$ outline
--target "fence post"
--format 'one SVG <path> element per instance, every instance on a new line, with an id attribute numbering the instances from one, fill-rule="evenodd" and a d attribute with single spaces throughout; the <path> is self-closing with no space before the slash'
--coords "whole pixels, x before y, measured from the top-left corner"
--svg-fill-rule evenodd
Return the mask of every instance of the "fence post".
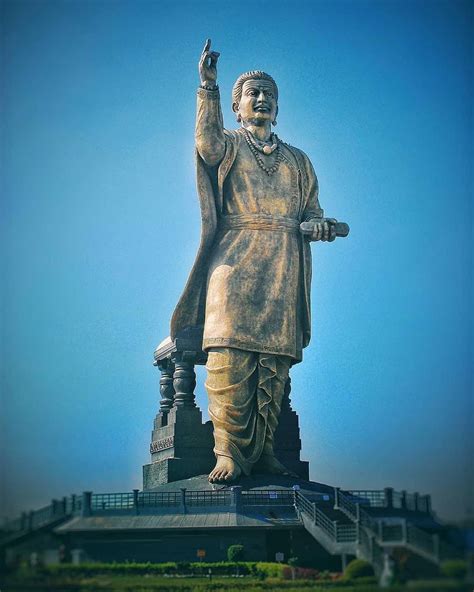
<path id="1" fill-rule="evenodd" d="M 241 508 L 242 500 L 242 486 L 235 486 L 231 487 L 231 507 L 236 511 L 237 511 Z"/>
<path id="2" fill-rule="evenodd" d="M 62 499 L 62 512 L 64 516 L 67 512 L 67 498 L 65 495 Z"/>
<path id="3" fill-rule="evenodd" d="M 431 497 L 430 493 L 425 496 L 426 500 L 426 513 L 430 515 L 432 514 Z"/>
<path id="4" fill-rule="evenodd" d="M 419 494 L 420 493 L 416 492 L 413 494 L 414 500 L 414 511 L 418 511 L 419 507 Z"/>
<path id="5" fill-rule="evenodd" d="M 85 491 L 84 493 L 83 491 L 82 508 L 82 516 L 85 517 L 90 516 L 92 512 L 92 492 L 90 491 Z"/>
<path id="6" fill-rule="evenodd" d="M 407 494 L 406 490 L 402 490 L 401 493 L 401 509 L 405 509 L 406 511 L 407 505 Z"/>
<path id="7" fill-rule="evenodd" d="M 356 505 L 356 522 L 359 523 L 360 521 L 360 503 L 358 502 L 354 505 Z"/>
<path id="8" fill-rule="evenodd" d="M 133 489 L 133 505 L 136 516 L 137 515 L 139 514 L 138 501 L 138 496 L 139 490 L 137 489 Z"/>
<path id="9" fill-rule="evenodd" d="M 333 529 L 334 539 L 337 543 L 338 541 L 338 522 L 339 521 L 335 520 L 333 522 Z"/>
<path id="10" fill-rule="evenodd" d="M 298 493 L 300 489 L 300 486 L 296 484 L 292 486 L 293 494 L 293 503 L 295 507 L 296 509 L 298 505 Z"/>
<path id="11" fill-rule="evenodd" d="M 185 514 L 187 513 L 186 498 L 186 488 L 180 488 L 181 495 L 180 504 L 180 508 L 182 513 Z"/>
<path id="12" fill-rule="evenodd" d="M 317 521 L 316 516 L 317 516 L 316 507 L 316 502 L 312 502 L 312 505 L 313 521 L 316 526 Z"/>
<path id="13" fill-rule="evenodd" d="M 338 510 L 339 508 L 339 494 L 340 488 L 338 487 L 334 487 L 334 509 Z"/>
<path id="14" fill-rule="evenodd" d="M 58 501 L 59 500 L 53 499 L 51 501 L 51 512 L 54 517 L 57 513 L 57 505 Z"/>
<path id="15" fill-rule="evenodd" d="M 74 513 L 76 508 L 76 496 L 77 495 L 73 494 L 71 496 L 71 513 Z"/>
<path id="16" fill-rule="evenodd" d="M 385 501 L 385 507 L 388 508 L 393 508 L 393 493 L 394 491 L 392 487 L 387 487 L 384 489 Z"/>
<path id="17" fill-rule="evenodd" d="M 403 543 L 407 543 L 408 542 L 408 538 L 407 523 L 406 519 L 403 519 L 402 524 L 402 541 Z"/>

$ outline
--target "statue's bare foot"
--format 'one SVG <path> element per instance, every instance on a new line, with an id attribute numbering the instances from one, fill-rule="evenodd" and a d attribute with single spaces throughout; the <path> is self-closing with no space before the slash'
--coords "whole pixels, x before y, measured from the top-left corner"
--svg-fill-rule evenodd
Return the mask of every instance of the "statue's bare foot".
<path id="1" fill-rule="evenodd" d="M 257 463 L 254 467 L 253 472 L 255 473 L 274 474 L 286 475 L 294 477 L 298 477 L 298 475 L 286 468 L 275 456 L 271 455 L 262 455 Z"/>
<path id="2" fill-rule="evenodd" d="M 223 482 L 228 482 L 236 480 L 241 474 L 241 469 L 235 461 L 229 457 L 223 456 L 217 456 L 217 461 L 216 465 L 209 475 L 208 479 L 210 483 Z"/>

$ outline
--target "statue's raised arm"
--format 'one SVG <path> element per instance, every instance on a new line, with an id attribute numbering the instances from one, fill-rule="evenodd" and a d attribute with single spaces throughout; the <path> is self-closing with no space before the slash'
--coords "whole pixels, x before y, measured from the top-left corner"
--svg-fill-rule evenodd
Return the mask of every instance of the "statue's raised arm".
<path id="1" fill-rule="evenodd" d="M 219 92 L 217 84 L 217 63 L 220 53 L 210 50 L 211 40 L 207 39 L 199 61 L 199 72 L 201 85 L 198 91 L 196 126 L 195 135 L 196 147 L 201 157 L 208 166 L 215 166 L 219 164 L 225 154 L 225 142 Z"/>

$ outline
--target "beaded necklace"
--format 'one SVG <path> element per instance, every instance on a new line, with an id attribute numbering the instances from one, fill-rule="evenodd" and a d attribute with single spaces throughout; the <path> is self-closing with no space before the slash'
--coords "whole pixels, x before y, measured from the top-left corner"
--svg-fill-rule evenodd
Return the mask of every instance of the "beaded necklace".
<path id="1" fill-rule="evenodd" d="M 282 153 L 280 147 L 280 142 L 278 138 L 275 134 L 272 134 L 275 140 L 276 140 L 271 147 L 266 144 L 263 148 L 259 148 L 249 131 L 243 128 L 245 138 L 250 149 L 256 160 L 259 167 L 267 173 L 267 175 L 273 175 L 278 169 L 282 159 Z M 273 166 L 267 167 L 259 152 L 266 154 L 276 153 L 276 158 Z"/>

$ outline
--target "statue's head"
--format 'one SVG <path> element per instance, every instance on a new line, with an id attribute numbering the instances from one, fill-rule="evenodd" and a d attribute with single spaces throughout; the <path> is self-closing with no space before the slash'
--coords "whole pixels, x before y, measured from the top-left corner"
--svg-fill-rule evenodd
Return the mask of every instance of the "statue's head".
<path id="1" fill-rule="evenodd" d="M 278 90 L 275 80 L 269 75 L 262 71 L 249 71 L 239 76 L 233 87 L 232 94 L 232 110 L 236 113 L 237 121 L 252 121 L 257 124 L 260 121 L 269 120 L 274 125 L 276 125 L 276 118 L 278 111 Z"/>

